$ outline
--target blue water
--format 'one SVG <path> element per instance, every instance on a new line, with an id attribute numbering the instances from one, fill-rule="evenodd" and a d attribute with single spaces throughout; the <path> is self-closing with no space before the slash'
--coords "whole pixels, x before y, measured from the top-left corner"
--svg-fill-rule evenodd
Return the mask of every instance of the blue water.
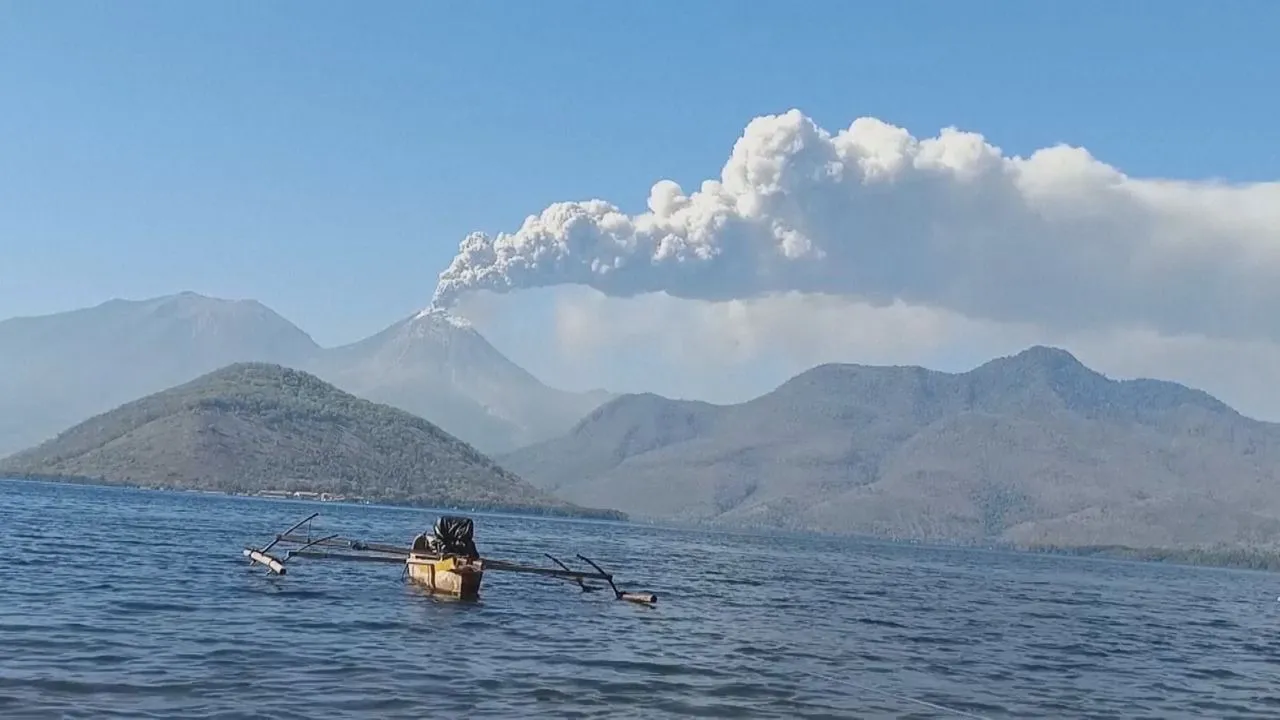
<path id="1" fill-rule="evenodd" d="M 1263 573 L 809 538 L 776 538 L 656 529 L 618 524 L 477 515 L 477 542 L 485 554 L 542 563 L 542 550 L 569 557 L 580 551 L 614 571 L 624 587 L 658 592 L 657 607 L 635 606 L 544 578 L 489 573 L 478 604 L 434 599 L 402 580 L 399 566 L 297 559 L 282 579 L 249 568 L 239 551 L 319 509 L 315 531 L 402 543 L 430 525 L 435 515 L 416 510 L 0 481 L 0 718 L 92 718 L 755 717 L 1280 718 L 1280 576 Z"/>

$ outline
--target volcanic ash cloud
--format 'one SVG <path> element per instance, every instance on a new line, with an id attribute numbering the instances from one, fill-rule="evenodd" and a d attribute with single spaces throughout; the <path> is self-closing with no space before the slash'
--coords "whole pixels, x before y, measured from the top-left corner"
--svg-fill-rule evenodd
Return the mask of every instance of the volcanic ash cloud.
<path id="1" fill-rule="evenodd" d="M 902 301 L 948 309 L 971 317 L 1071 330 L 1109 326 L 1146 327 L 1163 333 L 1280 340 L 1280 183 L 1238 185 L 1131 178 L 1081 149 L 1060 145 L 1035 151 L 1029 158 L 1007 157 L 980 135 L 949 128 L 925 140 L 875 118 L 861 118 L 834 135 L 795 110 L 750 121 L 716 180 L 707 180 L 692 194 L 666 179 L 652 186 L 646 212 L 631 217 L 604 200 L 557 203 L 530 217 L 513 234 L 468 234 L 437 286 L 432 306 L 445 309 L 470 290 L 506 291 L 578 283 L 621 298 L 654 291 L 697 300 L 746 299 L 787 291 L 841 295 L 879 302 Z"/>

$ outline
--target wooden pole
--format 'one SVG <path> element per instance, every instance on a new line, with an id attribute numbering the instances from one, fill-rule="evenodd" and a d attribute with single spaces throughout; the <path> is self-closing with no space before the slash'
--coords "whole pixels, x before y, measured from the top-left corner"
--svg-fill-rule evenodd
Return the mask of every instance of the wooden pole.
<path id="1" fill-rule="evenodd" d="M 318 511 L 295 524 L 283 533 L 277 535 L 273 541 L 260 550 L 249 547 L 244 548 L 243 554 L 250 559 L 251 563 L 258 563 L 264 565 L 271 571 L 279 575 L 286 575 L 286 570 L 283 561 L 268 554 L 269 550 L 285 536 L 318 516 Z"/>
<path id="2" fill-rule="evenodd" d="M 291 552 L 292 556 L 316 559 L 325 559 L 392 563 L 405 564 L 405 558 L 382 555 L 347 553 L 340 553 L 318 550 L 301 550 Z"/>
<path id="3" fill-rule="evenodd" d="M 403 547 L 382 543 L 368 542 L 340 537 L 335 535 L 313 544 L 342 547 L 360 551 L 370 551 L 397 554 L 407 558 L 411 551 Z M 282 541 L 302 544 L 314 542 L 305 537 L 285 534 L 279 537 Z"/>
<path id="4" fill-rule="evenodd" d="M 576 556 L 598 570 L 605 576 L 614 592 L 617 599 L 643 604 L 651 604 L 656 603 L 657 597 L 655 593 L 641 592 L 629 592 L 619 591 L 613 582 L 612 577 L 604 573 L 602 569 L 591 560 L 580 554 Z"/>
<path id="5" fill-rule="evenodd" d="M 262 552 L 266 552 L 278 542 L 298 528 L 305 524 L 319 515 L 319 512 L 316 512 L 291 527 L 283 533 L 277 535 L 275 539 L 265 547 L 263 548 Z"/>
<path id="6" fill-rule="evenodd" d="M 582 591 L 587 592 L 601 590 L 604 588 L 597 586 L 590 586 L 586 584 L 581 577 L 570 578 L 575 581 L 581 587 Z M 573 572 L 570 568 L 558 559 L 548 553 L 543 554 L 567 572 Z"/>
<path id="7" fill-rule="evenodd" d="M 593 579 L 608 580 L 609 576 L 602 573 L 593 573 L 568 570 L 562 570 L 533 566 L 520 565 L 506 561 L 485 559 L 484 564 L 485 569 L 490 570 L 532 574 L 568 579 Z"/>
<path id="8" fill-rule="evenodd" d="M 296 550 L 288 551 L 286 554 L 286 560 L 304 551 L 313 546 L 335 538 L 337 534 L 311 541 L 300 548 Z"/>

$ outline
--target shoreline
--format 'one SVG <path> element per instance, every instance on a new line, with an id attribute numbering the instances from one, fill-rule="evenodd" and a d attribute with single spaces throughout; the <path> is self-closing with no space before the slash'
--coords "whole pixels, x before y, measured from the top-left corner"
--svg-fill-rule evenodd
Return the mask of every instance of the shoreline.
<path id="1" fill-rule="evenodd" d="M 279 491 L 263 491 L 256 493 L 141 485 L 82 477 L 24 475 L 0 477 L 0 480 L 212 495 L 233 498 L 383 507 L 391 509 L 427 509 L 447 512 L 497 514 L 531 518 L 623 523 L 678 532 L 682 531 L 724 533 L 739 535 L 761 534 L 776 537 L 795 535 L 838 541 L 842 540 L 922 548 L 976 550 L 1056 557 L 1137 562 L 1188 567 L 1212 568 L 1280 573 L 1280 548 L 1225 545 L 1174 547 L 1136 547 L 1112 544 L 1069 545 L 1051 544 L 1018 545 L 978 540 L 921 539 L 850 533 L 838 533 L 745 527 L 707 522 L 633 518 L 620 511 L 588 509 L 584 512 L 523 506 L 479 503 L 467 506 L 395 498 L 357 498 L 325 499 L 284 495 Z"/>
<path id="2" fill-rule="evenodd" d="M 314 502 L 347 505 L 372 505 L 388 507 L 433 509 L 452 512 L 497 513 L 531 517 L 563 518 L 598 521 L 630 522 L 629 515 L 620 511 L 607 509 L 585 508 L 574 510 L 560 508 L 484 502 L 466 503 L 432 502 L 424 499 L 388 497 L 340 496 L 327 499 L 321 497 L 327 493 L 304 491 L 305 495 L 294 495 L 293 491 L 267 490 L 252 492 L 241 492 L 170 486 L 156 486 L 84 476 L 29 474 L 6 475 L 0 479 L 54 484 L 122 488 L 146 491 L 167 492 L 178 492 L 271 500 Z"/>
<path id="3" fill-rule="evenodd" d="M 1119 545 L 1084 545 L 1078 546 L 1036 545 L 1032 546 L 1009 548 L 1018 552 L 1063 557 L 1097 558 L 1194 567 L 1202 567 L 1260 571 L 1265 572 L 1280 572 L 1280 549 L 1227 545 L 1188 547 L 1134 547 Z"/>
<path id="4" fill-rule="evenodd" d="M 1140 547 L 1110 544 L 1091 544 L 1073 545 L 1039 544 L 1021 545 L 985 539 L 918 538 L 860 533 L 836 533 L 797 529 L 770 528 L 751 525 L 720 524 L 706 521 L 685 521 L 639 517 L 630 519 L 630 523 L 676 531 L 729 533 L 735 535 L 766 535 L 772 537 L 798 536 L 833 541 L 840 540 L 905 547 L 930 548 L 940 550 L 972 550 L 1069 558 L 1112 560 L 1193 567 L 1272 572 L 1280 573 L 1280 547 L 1220 544 L 1200 546 L 1170 547 Z"/>

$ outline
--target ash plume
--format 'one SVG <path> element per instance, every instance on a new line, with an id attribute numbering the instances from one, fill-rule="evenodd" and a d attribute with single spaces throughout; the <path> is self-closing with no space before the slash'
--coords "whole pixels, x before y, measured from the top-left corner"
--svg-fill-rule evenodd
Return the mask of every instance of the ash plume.
<path id="1" fill-rule="evenodd" d="M 887 304 L 896 300 L 948 309 L 971 317 L 1072 330 L 1102 326 L 1141 326 L 1172 334 L 1280 338 L 1280 183 L 1234 184 L 1132 178 L 1080 148 L 1057 144 L 1023 157 L 1009 156 L 977 134 L 946 127 L 935 137 L 916 139 L 906 130 L 872 118 L 859 118 L 844 130 L 831 134 L 796 110 L 751 120 L 716 180 L 706 180 L 691 194 L 667 179 L 652 186 L 646 212 L 630 216 L 603 199 L 557 203 L 530 217 L 513 233 L 467 235 L 436 288 L 432 307 L 450 308 L 463 293 L 579 284 L 619 298 L 653 292 L 700 300 L 746 299 L 786 291 L 843 295 Z"/>

